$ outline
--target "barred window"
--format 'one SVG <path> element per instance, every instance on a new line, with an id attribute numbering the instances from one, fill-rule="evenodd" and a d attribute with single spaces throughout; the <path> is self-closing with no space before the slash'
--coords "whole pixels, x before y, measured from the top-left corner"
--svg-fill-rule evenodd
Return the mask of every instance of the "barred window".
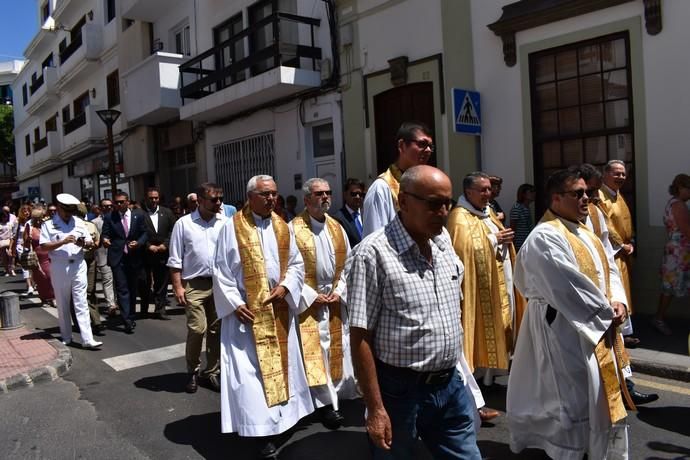
<path id="1" fill-rule="evenodd" d="M 244 202 L 246 198 L 246 184 L 251 177 L 262 174 L 274 176 L 275 169 L 274 134 L 270 132 L 218 144 L 213 146 L 216 171 L 216 182 L 223 187 L 226 203 Z"/>
<path id="2" fill-rule="evenodd" d="M 617 159 L 625 161 L 628 177 L 621 192 L 634 213 L 634 126 L 632 112 L 633 105 L 630 68 L 629 37 L 626 31 L 531 54 L 529 58 L 534 150 L 534 164 L 535 182 L 541 192 L 548 176 L 557 170 L 587 162 L 600 168 L 610 160 Z M 538 215 L 545 209 L 544 200 L 537 200 Z"/>

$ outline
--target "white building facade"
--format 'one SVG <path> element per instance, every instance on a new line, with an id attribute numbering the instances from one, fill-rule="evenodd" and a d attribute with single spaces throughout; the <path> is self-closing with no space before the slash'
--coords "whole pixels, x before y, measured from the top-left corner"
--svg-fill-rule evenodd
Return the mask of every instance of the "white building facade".
<path id="1" fill-rule="evenodd" d="M 483 134 L 482 139 L 482 169 L 504 177 L 502 204 L 505 209 L 515 200 L 513 193 L 521 183 L 533 183 L 540 189 L 551 171 L 586 161 L 600 167 L 613 158 L 623 160 L 627 165 L 628 179 L 623 192 L 634 214 L 637 236 L 637 257 L 634 270 L 634 303 L 637 312 L 654 313 L 660 286 L 659 269 L 666 236 L 662 219 L 668 196 L 668 187 L 677 173 L 690 171 L 690 155 L 684 152 L 686 134 L 690 128 L 690 119 L 685 115 L 690 105 L 690 97 L 684 83 L 690 78 L 690 63 L 678 58 L 674 49 L 690 40 L 690 5 L 681 1 L 616 0 L 612 1 L 521 1 L 480 0 L 472 2 L 472 35 L 476 89 L 482 93 Z M 537 203 L 537 215 L 544 209 L 543 203 Z"/>
<path id="2" fill-rule="evenodd" d="M 310 177 L 319 176 L 329 181 L 334 192 L 334 203 L 340 203 L 342 178 L 342 125 L 339 95 L 336 91 L 334 72 L 338 69 L 333 57 L 335 11 L 333 1 L 311 0 L 280 0 L 234 1 L 209 0 L 197 3 L 196 14 L 198 55 L 180 67 L 182 105 L 179 118 L 194 123 L 199 148 L 204 152 L 208 179 L 223 186 L 227 202 L 238 204 L 244 202 L 247 179 L 258 174 L 274 175 L 282 196 L 300 193 L 302 183 Z"/>
<path id="3" fill-rule="evenodd" d="M 21 193 L 32 192 L 30 198 L 41 198 L 51 202 L 57 193 L 68 192 L 91 202 L 109 192 L 108 159 L 105 139 L 106 127 L 95 112 L 101 109 L 119 109 L 120 103 L 117 47 L 119 30 L 114 1 L 78 0 L 46 0 L 39 3 L 39 23 L 41 27 L 25 51 L 27 63 L 13 85 L 15 103 L 15 138 L 17 161 L 17 177 Z M 128 190 L 128 182 L 122 173 L 122 121 L 118 120 L 113 127 L 118 161 L 119 188 Z"/>

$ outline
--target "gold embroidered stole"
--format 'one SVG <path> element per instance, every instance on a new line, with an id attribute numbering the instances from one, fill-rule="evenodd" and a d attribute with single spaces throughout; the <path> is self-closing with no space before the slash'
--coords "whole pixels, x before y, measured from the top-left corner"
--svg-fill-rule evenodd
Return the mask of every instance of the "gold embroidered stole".
<path id="1" fill-rule="evenodd" d="M 396 212 L 399 211 L 398 197 L 400 186 L 400 179 L 402 175 L 402 171 L 398 167 L 396 164 L 391 164 L 387 170 L 383 173 L 378 176 L 380 178 L 384 180 L 388 185 L 391 191 L 393 201 Z"/>
<path id="2" fill-rule="evenodd" d="M 327 385 L 327 375 L 321 348 L 318 320 L 314 309 L 310 308 L 301 314 L 299 320 L 300 336 L 306 372 L 309 386 Z M 316 277 L 316 249 L 309 215 L 306 210 L 292 220 L 297 245 L 303 257 L 305 270 L 305 284 L 318 292 L 318 285 Z M 332 381 L 342 380 L 343 370 L 342 327 L 341 302 L 335 302 L 328 305 L 330 311 L 329 320 L 330 343 L 329 350 L 329 368 Z M 335 290 L 345 264 L 347 249 L 340 225 L 336 220 L 326 215 L 325 227 L 333 244 L 335 255 L 335 269 L 331 292 Z"/>
<path id="3" fill-rule="evenodd" d="M 626 417 L 627 413 L 623 404 L 623 396 L 630 406 L 634 408 L 621 371 L 623 345 L 620 334 L 617 333 L 616 328 L 612 326 L 604 335 L 594 349 L 606 397 L 611 422 L 616 423 Z M 542 221 L 555 227 L 559 232 L 565 236 L 576 258 L 581 273 L 588 277 L 596 287 L 600 286 L 596 267 L 593 257 L 585 244 L 563 224 L 559 218 L 549 210 L 545 214 Z M 598 254 L 603 267 L 606 290 L 606 297 L 610 299 L 610 288 L 609 267 L 603 246 L 596 236 L 585 226 L 580 224 L 579 229 L 590 241 Z M 618 358 L 614 360 L 612 353 Z"/>
<path id="4" fill-rule="evenodd" d="M 604 187 L 600 188 L 601 206 L 605 211 L 608 221 L 610 239 L 615 246 L 630 243 L 633 237 L 633 231 L 632 218 L 626 202 L 620 191 L 614 196 Z M 632 257 L 627 255 L 624 250 L 618 250 L 615 255 L 615 260 L 620 272 L 621 279 L 625 290 L 628 302 L 628 313 L 633 314 L 631 283 L 630 279 L 632 268 Z"/>
<path id="5" fill-rule="evenodd" d="M 465 274 L 462 285 L 463 294 L 462 307 L 462 324 L 464 331 L 464 350 L 470 369 L 481 367 L 509 369 L 509 354 L 512 349 L 513 338 L 512 321 L 510 313 L 510 304 L 506 290 L 502 262 L 497 260 L 496 253 L 487 235 L 491 232 L 483 220 L 462 207 L 456 207 L 450 213 L 447 226 L 456 253 L 465 265 Z"/>
<path id="6" fill-rule="evenodd" d="M 593 231 L 597 237 L 601 238 L 602 234 L 601 228 L 601 224 L 598 209 L 591 201 L 588 205 L 588 213 L 590 218 L 592 222 Z"/>
<path id="7" fill-rule="evenodd" d="M 289 399 L 287 334 L 288 330 L 289 313 L 285 301 L 264 305 L 264 300 L 269 296 L 271 288 L 268 283 L 263 252 L 253 215 L 247 204 L 243 209 L 234 216 L 234 226 L 243 270 L 244 284 L 248 307 L 255 315 L 253 330 L 266 401 L 269 407 L 279 404 Z M 288 225 L 276 214 L 272 212 L 271 219 L 278 247 L 281 279 L 285 276 L 289 256 L 290 238 Z"/>

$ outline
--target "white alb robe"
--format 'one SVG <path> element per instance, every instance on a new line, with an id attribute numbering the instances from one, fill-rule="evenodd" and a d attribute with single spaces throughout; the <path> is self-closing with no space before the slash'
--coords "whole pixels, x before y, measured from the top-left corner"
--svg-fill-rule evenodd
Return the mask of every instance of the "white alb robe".
<path id="1" fill-rule="evenodd" d="M 314 410 L 306 378 L 296 327 L 296 318 L 303 281 L 303 261 L 291 232 L 288 266 L 285 278 L 280 284 L 289 290 L 286 300 L 290 309 L 288 332 L 288 362 L 289 400 L 269 408 L 266 402 L 252 327 L 240 322 L 234 312 L 236 308 L 247 303 L 243 277 L 243 270 L 235 234 L 234 222 L 230 219 L 220 232 L 217 243 L 213 271 L 213 285 L 215 304 L 218 315 L 221 320 L 221 411 L 222 433 L 235 432 L 242 436 L 268 436 L 284 432 Z M 277 242 L 270 218 L 264 219 L 253 213 L 262 247 L 268 281 L 271 288 L 275 287 L 280 280 L 280 268 Z"/>
<path id="2" fill-rule="evenodd" d="M 393 199 L 392 192 L 387 182 L 381 178 L 377 178 L 369 187 L 365 196 L 362 208 L 362 226 L 363 224 L 362 238 L 363 238 L 383 227 L 395 219 L 397 213 Z"/>
<path id="3" fill-rule="evenodd" d="M 601 235 L 599 239 L 604 247 L 605 252 L 607 256 L 608 262 L 612 269 L 615 267 L 615 276 L 611 276 L 611 281 L 612 289 L 614 289 L 614 283 L 617 283 L 616 290 L 620 285 L 620 289 L 623 289 L 622 281 L 618 267 L 615 261 L 615 255 L 617 251 L 614 249 L 609 238 L 609 232 L 605 217 L 602 211 L 597 207 L 595 207 L 599 220 L 599 229 L 594 229 L 594 225 L 591 219 L 587 216 L 584 223 L 591 230 L 596 234 Z M 629 316 L 621 327 L 621 333 L 624 335 L 630 335 L 633 333 L 632 322 Z M 624 372 L 630 371 L 628 367 L 624 368 Z M 627 297 L 625 302 L 622 302 L 627 306 L 628 304 Z M 626 375 L 628 378 L 630 375 Z"/>
<path id="4" fill-rule="evenodd" d="M 330 311 L 328 307 L 324 306 L 319 307 L 317 314 L 319 322 L 319 331 L 321 347 L 328 380 L 327 384 L 310 388 L 314 403 L 317 408 L 332 404 L 335 410 L 339 410 L 338 399 L 353 399 L 358 397 L 350 348 L 349 324 L 347 315 L 346 300 L 346 281 L 345 270 L 342 270 L 340 277 L 333 292 L 340 297 L 341 305 L 342 330 L 343 376 L 337 383 L 331 380 L 329 354 L 330 346 L 329 315 Z M 302 289 L 299 307 L 299 313 L 306 311 L 313 303 L 319 294 L 330 294 L 333 287 L 333 278 L 335 274 L 335 250 L 328 231 L 325 227 L 325 223 L 320 222 L 310 217 L 316 252 L 316 272 L 317 290 L 313 289 L 304 282 Z M 351 252 L 346 232 L 340 226 L 346 246 L 346 253 Z"/>
<path id="5" fill-rule="evenodd" d="M 614 313 L 606 296 L 605 278 L 602 262 L 589 237 L 583 234 L 577 224 L 562 220 L 587 247 L 595 263 L 600 278 L 597 286 L 588 277 L 580 272 L 578 262 L 566 238 L 549 223 L 541 223 L 535 228 L 521 248 L 516 261 L 515 285 L 529 301 L 519 334 L 508 384 L 507 409 L 511 450 L 517 452 L 530 447 L 543 449 L 552 458 L 562 460 L 581 460 L 585 452 L 593 459 L 627 459 L 627 428 L 624 421 L 612 426 L 594 348 L 611 324 Z M 612 301 L 625 302 L 625 294 L 620 284 L 611 283 Z M 548 305 L 558 312 L 550 325 L 546 319 Z M 611 278 L 615 277 L 615 263 L 609 269 Z"/>

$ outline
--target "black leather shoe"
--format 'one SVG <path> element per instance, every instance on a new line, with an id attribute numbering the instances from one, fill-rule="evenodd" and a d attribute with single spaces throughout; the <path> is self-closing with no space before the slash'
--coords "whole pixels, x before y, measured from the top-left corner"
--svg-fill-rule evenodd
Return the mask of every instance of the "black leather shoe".
<path id="1" fill-rule="evenodd" d="M 153 313 L 153 317 L 156 319 L 161 320 L 170 320 L 169 316 L 167 314 L 164 309 L 159 309 L 161 310 L 157 310 Z"/>
<path id="2" fill-rule="evenodd" d="M 649 403 L 658 400 L 659 398 L 658 394 L 654 393 L 645 394 L 633 389 L 633 390 L 629 392 L 632 400 L 635 405 L 641 405 Z"/>
<path id="3" fill-rule="evenodd" d="M 333 409 L 329 406 L 321 409 L 321 420 L 324 427 L 331 430 L 336 430 L 342 426 L 344 421 L 344 418 L 340 412 Z"/>
<path id="4" fill-rule="evenodd" d="M 137 323 L 136 325 L 136 321 L 132 320 L 131 322 L 131 326 L 132 330 L 136 329 Z"/>
<path id="5" fill-rule="evenodd" d="M 189 374 L 189 380 L 185 387 L 185 391 L 188 393 L 196 393 L 198 389 L 198 374 L 196 373 L 191 373 L 193 374 Z"/>
<path id="6" fill-rule="evenodd" d="M 134 333 L 134 329 L 133 322 L 129 320 L 125 320 L 124 323 L 124 325 L 125 333 L 129 334 L 133 334 Z"/>
<path id="7" fill-rule="evenodd" d="M 99 326 L 94 325 L 93 327 L 92 325 L 92 331 L 93 335 L 98 336 L 103 336 L 105 335 L 103 331 L 105 328 L 101 326 L 103 325 L 97 325 Z"/>
<path id="8" fill-rule="evenodd" d="M 213 391 L 220 392 L 221 390 L 220 379 L 220 375 L 214 374 L 208 376 L 207 381 L 209 386 Z"/>
<path id="9" fill-rule="evenodd" d="M 267 441 L 259 451 L 258 459 L 271 459 L 276 458 L 277 450 L 276 445 L 271 441 Z"/>

